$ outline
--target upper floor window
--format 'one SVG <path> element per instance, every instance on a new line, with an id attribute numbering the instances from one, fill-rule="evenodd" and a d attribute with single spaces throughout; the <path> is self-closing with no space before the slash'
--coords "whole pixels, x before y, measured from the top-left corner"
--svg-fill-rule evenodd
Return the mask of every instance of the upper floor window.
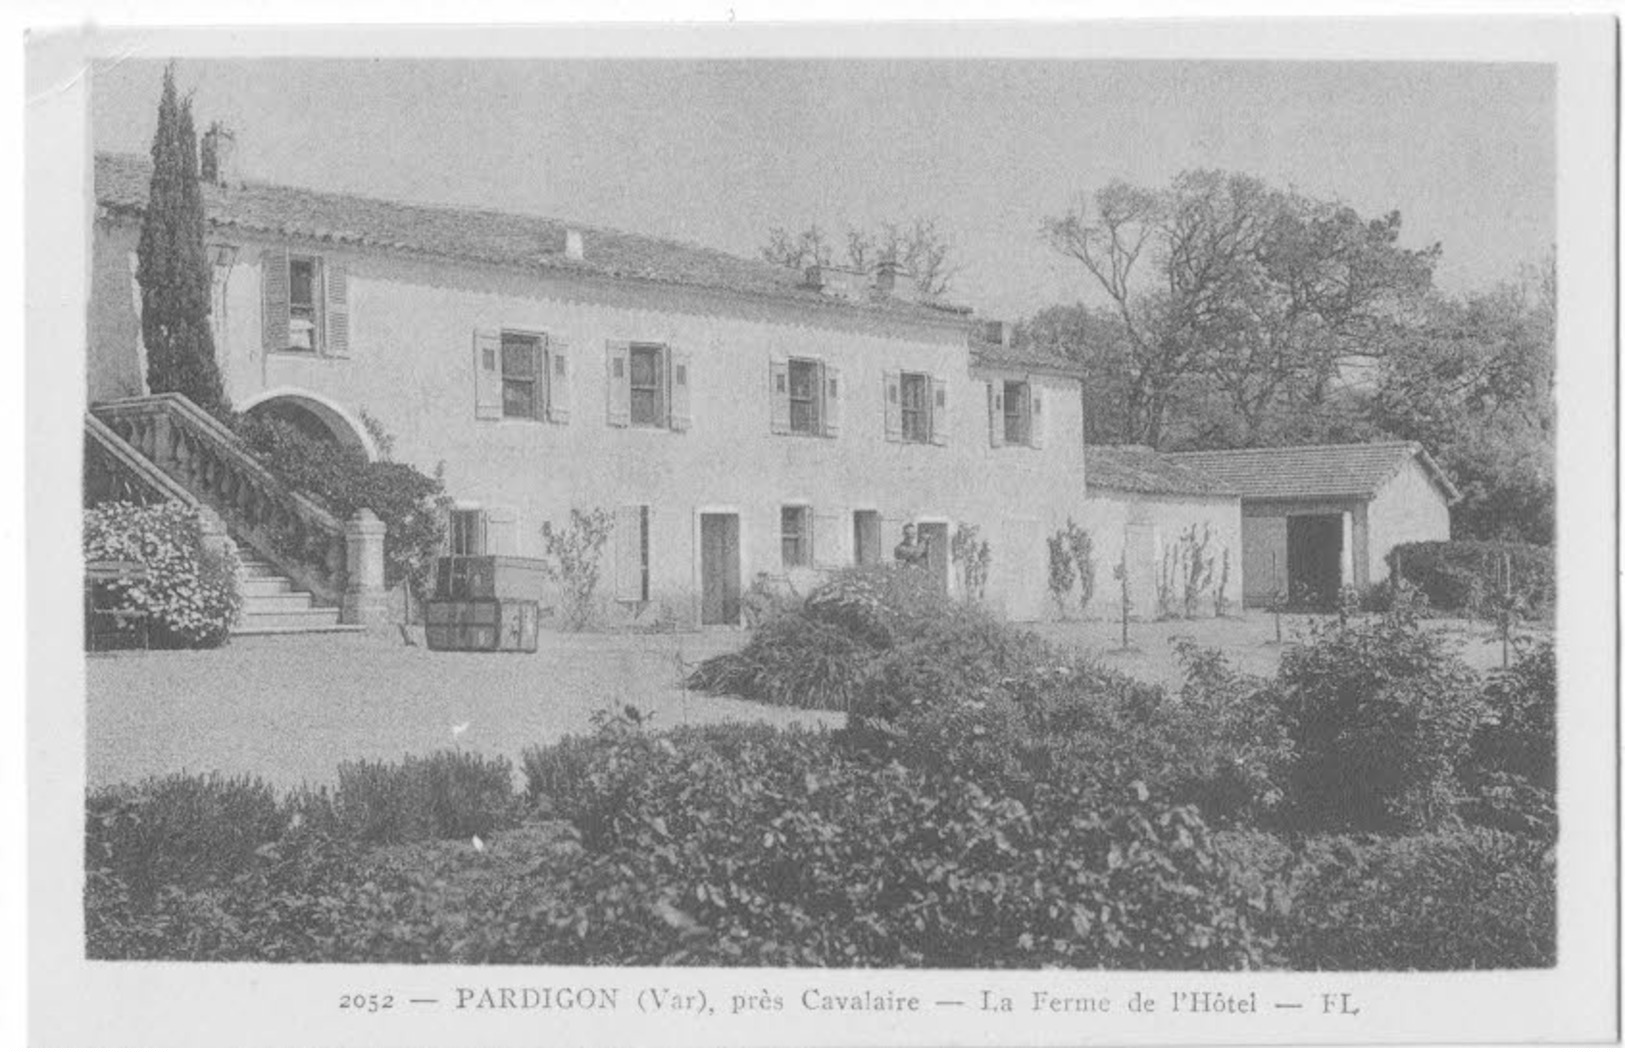
<path id="1" fill-rule="evenodd" d="M 504 331 L 501 337 L 501 354 L 503 417 L 542 420 L 544 413 L 546 368 L 544 344 L 540 336 Z"/>
<path id="2" fill-rule="evenodd" d="M 474 334 L 475 405 L 477 418 L 489 420 L 545 420 L 565 424 L 569 419 L 570 393 L 569 347 L 563 339 L 536 331 L 477 329 Z"/>
<path id="3" fill-rule="evenodd" d="M 901 378 L 901 415 L 903 440 L 907 442 L 929 442 L 931 432 L 930 419 L 931 413 L 929 376 L 918 373 L 902 373 Z"/>
<path id="4" fill-rule="evenodd" d="M 657 345 L 635 344 L 630 348 L 630 409 L 631 423 L 636 426 L 666 427 L 666 370 L 664 366 L 664 348 Z"/>
<path id="5" fill-rule="evenodd" d="M 343 263 L 315 255 L 289 253 L 285 248 L 266 249 L 261 258 L 263 299 L 262 342 L 267 353 L 296 352 L 338 357 L 347 356 L 349 348 L 349 328 L 347 270 Z"/>
<path id="6" fill-rule="evenodd" d="M 803 359 L 790 360 L 788 370 L 791 432 L 801 434 L 816 434 L 820 432 L 821 388 L 818 363 Z"/>
<path id="7" fill-rule="evenodd" d="M 611 426 L 665 428 L 685 432 L 690 426 L 691 361 L 686 351 L 664 344 L 611 341 L 607 349 L 607 419 Z"/>
<path id="8" fill-rule="evenodd" d="M 1027 444 L 1029 434 L 1028 399 L 1028 385 L 1024 382 L 1007 381 L 1003 385 L 1003 414 L 1004 440 L 1007 444 Z"/>
<path id="9" fill-rule="evenodd" d="M 887 439 L 894 442 L 945 444 L 947 435 L 946 384 L 939 378 L 920 372 L 886 372 L 884 389 Z"/>
<path id="10" fill-rule="evenodd" d="M 1041 448 L 1043 444 L 1043 392 L 1040 386 L 1028 380 L 993 379 L 988 382 L 989 440 L 993 447 L 1013 445 Z"/>
<path id="11" fill-rule="evenodd" d="M 810 358 L 771 358 L 770 366 L 771 429 L 773 433 L 833 437 L 839 435 L 841 385 L 839 369 L 823 361 Z"/>

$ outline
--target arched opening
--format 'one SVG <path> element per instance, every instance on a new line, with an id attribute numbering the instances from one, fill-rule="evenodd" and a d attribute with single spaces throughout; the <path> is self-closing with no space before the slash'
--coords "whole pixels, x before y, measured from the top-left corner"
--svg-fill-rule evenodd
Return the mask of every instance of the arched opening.
<path id="1" fill-rule="evenodd" d="M 264 392 L 250 399 L 241 406 L 242 410 L 250 416 L 279 420 L 290 424 L 309 436 L 361 451 L 368 461 L 377 461 L 378 453 L 375 442 L 359 419 L 334 402 L 314 393 L 293 389 L 283 388 Z"/>

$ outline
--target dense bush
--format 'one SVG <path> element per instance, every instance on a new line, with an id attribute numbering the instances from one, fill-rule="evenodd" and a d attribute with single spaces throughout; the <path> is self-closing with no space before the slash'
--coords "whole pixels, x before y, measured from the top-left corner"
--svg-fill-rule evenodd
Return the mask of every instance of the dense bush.
<path id="1" fill-rule="evenodd" d="M 98 584 L 105 597 L 116 605 L 145 611 L 149 619 L 151 645 L 159 647 L 215 647 L 225 642 L 240 610 L 235 553 L 213 551 L 204 545 L 196 510 L 178 502 L 148 505 L 112 501 L 86 509 L 83 527 L 83 548 L 85 560 L 118 560 L 143 564 L 146 570 L 146 580 Z"/>
<path id="2" fill-rule="evenodd" d="M 1336 837 L 1311 840 L 1294 864 L 1287 886 L 1291 912 L 1281 929 L 1282 950 L 1297 969 L 1400 969 L 1436 970 L 1549 967 L 1555 963 L 1555 864 L 1544 843 L 1490 829 L 1469 827 L 1417 835 L 1385 838 Z"/>
<path id="3" fill-rule="evenodd" d="M 1391 574 L 1401 575 L 1424 593 L 1433 608 L 1485 616 L 1495 612 L 1503 586 L 1503 566 L 1511 566 L 1510 590 L 1527 617 L 1548 614 L 1555 603 L 1555 575 L 1553 549 L 1545 546 L 1505 542 L 1469 541 L 1429 541 L 1397 545 L 1386 557 Z"/>
<path id="4" fill-rule="evenodd" d="M 1297 824 L 1315 830 L 1395 831 L 1427 828 L 1452 812 L 1461 794 L 1455 770 L 1467 752 L 1484 711 L 1478 676 L 1434 634 L 1420 630 L 1413 616 L 1401 611 L 1376 619 L 1316 627 L 1310 642 L 1286 650 L 1273 690 L 1295 748 L 1289 791 Z"/>
<path id="5" fill-rule="evenodd" d="M 259 461 L 287 486 L 317 500 L 339 519 L 347 521 L 363 508 L 369 508 L 385 525 L 385 579 L 389 588 L 406 579 L 419 594 L 427 590 L 433 562 L 444 544 L 444 485 L 439 469 L 432 477 L 407 464 L 386 460 L 369 462 L 360 450 L 313 437 L 289 422 L 267 417 L 243 416 L 235 421 L 235 430 Z"/>
<path id="6" fill-rule="evenodd" d="M 1252 909 L 1212 852 L 1199 814 L 1155 800 L 1142 785 L 1103 794 L 1079 785 L 1051 784 L 1024 800 L 990 791 L 957 774 L 870 760 L 844 750 L 827 734 L 804 731 L 745 733 L 689 729 L 658 736 L 616 720 L 594 737 L 563 746 L 573 759 L 555 764 L 539 749 L 526 769 L 549 774 L 531 789 L 581 832 L 587 857 L 571 868 L 571 889 L 529 942 L 538 947 L 565 934 L 577 940 L 564 959 L 584 961 L 939 966 L 1229 967 L 1263 963 L 1268 948 L 1252 931 Z"/>
<path id="7" fill-rule="evenodd" d="M 1468 820 L 1515 832 L 1553 839 L 1556 832 L 1556 658 L 1554 645 L 1549 640 L 1524 653 L 1514 665 L 1492 674 L 1483 694 L 1488 714 L 1475 733 L 1463 772 L 1470 800 L 1464 814 Z"/>
<path id="8" fill-rule="evenodd" d="M 512 766 L 505 757 L 487 758 L 475 753 L 444 750 L 423 757 L 407 756 L 401 761 L 357 761 L 339 764 L 337 790 L 304 791 L 293 798 L 292 805 L 310 821 L 344 839 L 367 844 L 398 843 L 432 839 L 465 839 L 476 835 L 485 836 L 517 818 Z"/>
<path id="9" fill-rule="evenodd" d="M 848 711 L 876 649 L 845 631 L 793 611 L 764 621 L 741 650 L 720 655 L 704 660 L 688 679 L 690 689 L 733 695 L 787 707 Z"/>

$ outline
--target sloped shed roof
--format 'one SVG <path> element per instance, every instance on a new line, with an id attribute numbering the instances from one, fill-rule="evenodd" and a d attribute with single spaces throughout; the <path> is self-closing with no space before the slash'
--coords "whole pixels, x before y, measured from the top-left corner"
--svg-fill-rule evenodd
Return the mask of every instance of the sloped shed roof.
<path id="1" fill-rule="evenodd" d="M 207 216 L 213 226 L 348 245 L 392 250 L 447 260 L 576 273 L 727 291 L 923 321 L 963 321 L 966 308 L 880 297 L 859 301 L 836 299 L 807 286 L 800 271 L 692 244 L 538 216 L 459 207 L 414 204 L 251 181 L 228 190 L 208 183 L 202 186 Z M 139 216 L 148 202 L 151 165 L 144 157 L 100 152 L 95 159 L 95 191 L 98 204 L 113 215 Z M 569 259 L 565 252 L 566 229 L 582 231 L 585 246 L 584 259 Z"/>
<path id="2" fill-rule="evenodd" d="M 1321 498 L 1371 498 L 1400 471 L 1408 459 L 1417 458 L 1451 503 L 1461 494 L 1418 442 L 1390 441 L 1361 444 L 1202 451 L 1167 454 L 1170 459 L 1202 472 L 1249 500 L 1283 500 Z"/>
<path id="3" fill-rule="evenodd" d="M 1236 497 L 1238 493 L 1217 480 L 1146 446 L 1086 446 L 1085 451 L 1085 471 L 1086 489 L 1106 489 L 1142 494 L 1223 497 Z"/>

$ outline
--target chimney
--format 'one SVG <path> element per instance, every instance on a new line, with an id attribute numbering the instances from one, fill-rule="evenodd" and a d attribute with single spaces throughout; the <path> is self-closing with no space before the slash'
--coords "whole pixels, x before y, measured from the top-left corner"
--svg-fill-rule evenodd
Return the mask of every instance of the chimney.
<path id="1" fill-rule="evenodd" d="M 1008 321 L 989 319 L 982 322 L 982 337 L 986 342 L 1006 347 L 1010 346 L 1013 333 L 1013 327 Z"/>
<path id="2" fill-rule="evenodd" d="M 217 121 L 212 123 L 202 139 L 201 148 L 200 173 L 201 181 L 225 188 L 240 186 L 241 181 L 237 166 L 235 133 Z"/>
<path id="3" fill-rule="evenodd" d="M 874 289 L 878 295 L 911 302 L 915 301 L 918 297 L 911 273 L 894 258 L 881 259 L 876 267 L 874 279 Z"/>
<path id="4" fill-rule="evenodd" d="M 584 242 L 582 230 L 568 227 L 565 232 L 565 255 L 568 260 L 579 261 L 584 260 Z"/>

